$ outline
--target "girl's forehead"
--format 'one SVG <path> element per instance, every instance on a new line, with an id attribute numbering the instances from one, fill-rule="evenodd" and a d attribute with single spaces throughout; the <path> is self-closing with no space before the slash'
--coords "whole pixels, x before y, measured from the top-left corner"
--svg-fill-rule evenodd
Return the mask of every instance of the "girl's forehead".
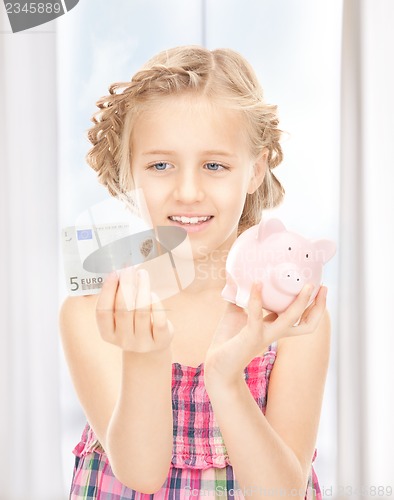
<path id="1" fill-rule="evenodd" d="M 192 92 L 164 96 L 158 100 L 148 102 L 140 108 L 139 118 L 148 119 L 154 119 L 164 113 L 172 113 L 176 112 L 181 114 L 202 115 L 226 115 L 230 118 L 235 119 L 243 119 L 243 113 L 239 110 L 231 108 L 227 101 L 223 99 L 208 97 L 198 93 Z"/>
<path id="2" fill-rule="evenodd" d="M 170 129 L 177 129 L 182 136 L 190 132 L 205 136 L 211 131 L 213 136 L 221 135 L 232 136 L 240 134 L 245 135 L 247 127 L 245 127 L 245 116 L 241 111 L 232 109 L 223 102 L 199 95 L 177 95 L 175 96 L 167 96 L 158 102 L 151 102 L 148 106 L 141 109 L 134 122 L 132 133 L 132 138 L 141 133 L 168 135 Z"/>
<path id="3" fill-rule="evenodd" d="M 199 154 L 203 151 L 226 151 L 229 156 L 247 158 L 253 157 L 252 144 L 245 116 L 240 110 L 233 109 L 219 99 L 212 99 L 205 96 L 190 93 L 178 95 L 166 96 L 158 101 L 149 102 L 147 106 L 140 109 L 132 125 L 129 146 L 130 154 L 146 156 L 148 152 L 171 151 L 181 155 L 186 151 L 190 154 Z"/>

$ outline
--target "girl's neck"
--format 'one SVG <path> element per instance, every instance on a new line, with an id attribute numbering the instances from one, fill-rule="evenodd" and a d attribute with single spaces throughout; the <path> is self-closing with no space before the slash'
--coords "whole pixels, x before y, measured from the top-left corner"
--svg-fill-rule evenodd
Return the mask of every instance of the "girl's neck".
<path id="1" fill-rule="evenodd" d="M 236 237 L 232 237 L 227 240 L 220 248 L 216 249 L 212 252 L 194 260 L 195 279 L 182 291 L 187 294 L 201 294 L 199 293 L 215 290 L 222 290 L 226 283 L 226 262 L 229 251 L 233 242 L 235 241 Z"/>

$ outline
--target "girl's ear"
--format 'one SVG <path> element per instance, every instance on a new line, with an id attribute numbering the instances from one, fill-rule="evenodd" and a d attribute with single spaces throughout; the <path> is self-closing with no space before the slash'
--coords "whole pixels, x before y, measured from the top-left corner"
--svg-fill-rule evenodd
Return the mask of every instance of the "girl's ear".
<path id="1" fill-rule="evenodd" d="M 255 163 L 253 166 L 253 170 L 252 175 L 250 179 L 248 188 L 247 193 L 252 194 L 259 188 L 263 181 L 266 173 L 267 165 L 268 149 L 264 148 L 263 152 L 259 159 Z"/>

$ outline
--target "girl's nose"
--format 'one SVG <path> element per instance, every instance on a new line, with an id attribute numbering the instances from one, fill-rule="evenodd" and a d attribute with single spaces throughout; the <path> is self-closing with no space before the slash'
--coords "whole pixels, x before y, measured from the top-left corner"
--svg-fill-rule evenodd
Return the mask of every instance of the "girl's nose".
<path id="1" fill-rule="evenodd" d="M 174 191 L 174 197 L 179 201 L 190 204 L 198 201 L 202 201 L 204 197 L 204 192 L 201 180 L 199 177 L 198 173 L 192 172 L 184 172 L 178 177 L 176 185 Z"/>

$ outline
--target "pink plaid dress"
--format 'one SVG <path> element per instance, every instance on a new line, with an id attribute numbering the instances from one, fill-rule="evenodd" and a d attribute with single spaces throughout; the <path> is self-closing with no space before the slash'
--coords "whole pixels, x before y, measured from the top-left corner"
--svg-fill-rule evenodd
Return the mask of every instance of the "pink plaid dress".
<path id="1" fill-rule="evenodd" d="M 224 499 L 245 499 L 252 493 L 242 490 L 236 479 L 203 382 L 203 363 L 196 367 L 191 367 L 173 362 L 172 396 L 174 431 L 173 454 L 168 476 L 160 490 L 154 494 L 146 494 L 138 492 L 125 486 L 114 477 L 108 458 L 89 425 L 85 427 L 81 440 L 74 450 L 76 456 L 74 473 L 69 500 L 143 500 L 152 499 L 173 500 L 217 498 Z M 269 347 L 263 356 L 254 358 L 245 369 L 245 379 L 252 394 L 261 411 L 265 414 L 269 378 L 276 356 L 276 342 Z M 315 449 L 304 500 L 322 500 L 320 489 L 313 465 L 316 455 Z M 261 491 L 262 498 L 267 497 L 268 492 Z"/>

